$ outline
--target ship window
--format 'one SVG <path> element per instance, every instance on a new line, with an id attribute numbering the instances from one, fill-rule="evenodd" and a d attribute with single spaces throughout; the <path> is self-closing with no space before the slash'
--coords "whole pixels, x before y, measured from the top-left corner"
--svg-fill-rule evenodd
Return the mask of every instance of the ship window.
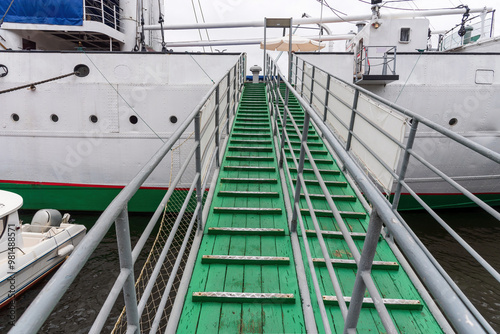
<path id="1" fill-rule="evenodd" d="M 91 115 L 89 118 L 89 120 L 93 123 L 97 123 L 98 121 L 98 117 L 95 115 Z"/>
<path id="2" fill-rule="evenodd" d="M 20 118 L 18 114 L 14 113 L 11 115 L 11 119 L 16 122 L 19 121 Z"/>
<path id="3" fill-rule="evenodd" d="M 138 122 L 138 118 L 134 115 L 131 115 L 129 119 L 130 123 L 135 124 Z"/>
<path id="4" fill-rule="evenodd" d="M 23 50 L 36 50 L 36 43 L 27 39 L 22 38 L 24 39 L 22 39 Z"/>
<path id="5" fill-rule="evenodd" d="M 457 118 L 452 118 L 451 120 L 450 118 L 449 125 L 452 126 L 453 126 L 457 124 L 458 122 Z"/>
<path id="6" fill-rule="evenodd" d="M 171 116 L 170 118 L 170 122 L 174 124 L 177 123 L 178 120 L 176 116 Z"/>
<path id="7" fill-rule="evenodd" d="M 53 122 L 58 122 L 59 119 L 57 115 L 56 114 L 52 114 L 50 117 Z"/>
<path id="8" fill-rule="evenodd" d="M 401 28 L 400 33 L 400 43 L 409 43 L 410 41 L 410 28 Z"/>

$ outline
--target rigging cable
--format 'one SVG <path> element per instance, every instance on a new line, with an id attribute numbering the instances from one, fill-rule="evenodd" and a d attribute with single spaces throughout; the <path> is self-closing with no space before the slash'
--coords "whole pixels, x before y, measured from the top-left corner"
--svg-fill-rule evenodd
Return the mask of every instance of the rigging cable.
<path id="1" fill-rule="evenodd" d="M 3 23 L 6 16 L 13 4 L 15 0 L 12 0 L 8 7 L 3 16 L 0 20 L 0 28 Z"/>
<path id="2" fill-rule="evenodd" d="M 168 51 L 166 47 L 164 32 L 163 27 L 164 19 L 163 14 L 161 8 L 161 0 L 158 0 L 159 17 L 159 21 L 158 22 L 160 25 L 161 36 L 162 40 L 161 44 L 162 48 L 162 52 L 166 53 Z"/>
<path id="3" fill-rule="evenodd" d="M 126 104 L 137 116 L 154 134 L 154 135 L 164 143 L 166 142 L 160 137 L 160 136 L 141 116 L 131 105 L 122 95 L 118 90 L 108 79 L 104 74 L 97 66 L 83 49 L 81 49 L 81 50 L 89 60 L 96 69 L 106 81 L 113 89 L 117 94 Z"/>
<path id="4" fill-rule="evenodd" d="M 199 7 L 200 9 L 201 15 L 203 22 L 204 24 L 205 22 L 205 20 L 203 11 L 200 0 L 198 0 Z M 208 41 L 211 41 L 210 38 L 209 34 L 208 29 L 205 29 Z M 212 53 L 213 52 L 212 45 L 210 45 L 210 49 Z"/>
<path id="5" fill-rule="evenodd" d="M 191 0 L 192 5 L 194 14 L 195 15 L 196 23 L 199 23 L 198 18 L 196 11 L 195 4 L 194 5 L 194 0 Z M 198 29 L 200 40 L 203 41 L 202 34 L 201 35 L 201 31 L 202 30 Z M 202 46 L 204 52 L 205 52 L 205 48 L 206 47 Z"/>

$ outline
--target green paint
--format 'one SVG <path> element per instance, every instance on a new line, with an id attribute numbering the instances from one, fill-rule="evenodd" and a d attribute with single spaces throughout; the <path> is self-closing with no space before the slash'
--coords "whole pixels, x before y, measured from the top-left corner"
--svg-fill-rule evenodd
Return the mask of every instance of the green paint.
<path id="1" fill-rule="evenodd" d="M 269 114 L 266 103 L 258 103 L 258 108 L 247 107 L 256 101 L 266 102 L 265 85 L 251 84 L 245 86 L 235 121 L 240 124 L 240 114 L 243 109 L 245 122 L 240 128 L 233 130 L 224 158 L 213 201 L 187 295 L 177 333 L 205 333 L 209 332 L 230 333 L 303 333 L 305 329 L 286 216 L 270 127 L 266 130 L 252 125 L 253 121 L 263 123 L 263 118 L 253 119 L 248 114 L 264 110 L 263 115 Z M 237 295 L 230 298 L 219 295 L 203 295 L 203 292 L 228 292 L 282 294 L 271 298 L 242 298 Z M 226 255 L 226 257 L 213 257 L 213 255 Z M 265 124 L 270 125 L 268 117 Z"/>

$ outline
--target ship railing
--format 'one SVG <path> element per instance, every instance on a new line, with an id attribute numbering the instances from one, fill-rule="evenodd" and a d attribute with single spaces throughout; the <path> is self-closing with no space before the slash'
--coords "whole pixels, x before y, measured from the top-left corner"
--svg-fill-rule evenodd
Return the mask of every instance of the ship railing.
<path id="1" fill-rule="evenodd" d="M 447 31 L 442 35 L 440 35 L 439 41 L 438 50 L 443 51 L 451 50 L 459 47 L 479 40 L 493 37 L 494 22 L 494 18 L 495 10 L 477 15 L 468 19 L 464 23 L 464 27 L 466 30 L 465 35 L 461 36 L 458 33 L 463 24 L 460 24 Z"/>
<path id="2" fill-rule="evenodd" d="M 91 328 L 89 333 L 100 333 L 105 325 L 122 291 L 126 313 L 127 333 L 143 333 L 140 325 L 145 303 L 151 296 L 151 283 L 155 281 L 167 255 L 176 259 L 159 305 L 164 305 L 169 297 L 174 279 L 180 273 L 179 268 L 181 263 L 190 252 L 187 241 L 195 235 L 190 248 L 196 254 L 200 243 L 211 197 L 212 197 L 219 168 L 218 162 L 224 151 L 245 80 L 246 57 L 243 53 L 232 68 L 215 84 L 211 88 L 201 101 L 178 127 L 127 186 L 116 196 L 84 238 L 39 294 L 9 333 L 34 333 L 38 331 L 88 260 L 113 224 L 115 224 L 120 266 L 119 274 Z M 153 172 L 162 166 L 161 162 L 168 158 L 177 142 L 185 142 L 192 139 L 187 155 L 169 187 L 133 249 L 131 243 L 127 204 Z M 189 171 L 195 165 L 196 171 L 187 194 L 157 263 L 139 300 L 136 295 L 134 266 L 146 243 L 181 179 L 194 176 Z M 181 284 L 177 291 L 175 302 L 181 305 L 173 308 L 169 320 L 169 324 L 179 317 L 187 287 Z M 150 332 L 155 334 L 165 311 L 161 306 L 157 308 Z M 183 239 L 179 252 L 172 254 L 171 244 L 174 237 Z M 182 271 L 187 276 L 193 267 L 195 257 L 190 257 Z M 184 235 L 176 235 L 181 221 L 189 223 Z M 196 204 L 193 211 L 187 210 L 188 204 L 193 201 L 194 196 Z"/>
<path id="3" fill-rule="evenodd" d="M 354 64 L 354 73 L 356 73 L 356 78 L 360 75 L 396 75 L 396 62 L 397 52 L 396 54 L 397 46 L 364 46 L 362 50 L 355 55 L 356 58 Z"/>
<path id="4" fill-rule="evenodd" d="M 118 31 L 121 31 L 121 12 L 124 10 L 118 6 L 118 1 L 108 0 L 85 0 L 84 4 L 84 20 L 89 21 L 93 21 L 100 22 Z"/>
<path id="5" fill-rule="evenodd" d="M 385 226 L 383 234 L 437 320 L 445 331 L 451 330 L 449 323 L 460 332 L 495 332 L 422 243 L 404 220 L 397 209 L 403 188 L 470 254 L 500 283 L 500 274 L 490 265 L 448 225 L 416 192 L 404 179 L 411 163 L 417 163 L 433 172 L 450 187 L 457 190 L 496 219 L 500 221 L 500 213 L 473 194 L 429 162 L 419 150 L 417 133 L 434 132 L 481 157 L 497 169 L 500 163 L 500 154 L 451 131 L 407 109 L 403 108 L 360 87 L 346 82 L 297 57 L 293 60 L 292 75 L 287 81 L 269 56 L 266 80 L 269 84 L 269 99 L 275 106 L 273 110 L 274 117 L 281 120 L 284 130 L 287 122 L 292 123 L 295 131 L 302 137 L 299 159 L 290 151 L 298 173 L 293 205 L 292 232 L 296 234 L 296 218 L 301 225 L 301 216 L 297 215 L 300 187 L 305 187 L 301 171 L 305 155 L 309 160 L 326 198 L 330 198 L 319 170 L 313 160 L 306 140 L 310 122 L 314 126 L 338 161 L 367 211 L 372 213 L 367 235 L 380 233 L 379 217 Z M 361 255 L 355 258 L 358 268 L 357 280 L 364 282 L 374 300 L 380 300 L 380 296 L 372 289 L 366 262 L 373 258 L 374 248 L 367 239 Z M 355 320 L 365 290 L 363 284 L 356 283 L 356 287 L 362 289 L 352 293 L 359 298 L 356 304 L 352 298 L 348 313 L 344 306 L 343 315 L 347 326 L 355 326 Z M 305 112 L 303 129 L 298 127 L 288 109 L 288 94 L 293 94 L 300 103 Z M 382 307 L 379 312 L 384 325 L 389 332 L 394 325 Z M 337 222 L 343 221 L 334 203 L 329 201 L 331 211 Z M 291 147 L 286 132 L 282 133 L 280 153 L 284 157 L 284 143 Z M 394 117 L 393 121 L 381 125 L 377 124 L 377 117 L 382 118 Z M 303 191 L 309 206 L 310 216 L 315 215 L 306 191 Z M 350 244 L 351 237 L 340 223 L 344 238 Z M 280 101 L 285 106 L 283 115 L 279 114 L 277 105 Z M 399 129 L 395 134 L 389 129 L 399 120 Z M 394 186 L 395 190 L 392 202 L 387 196 Z M 286 86 L 286 91 L 283 95 L 279 89 L 280 84 Z M 334 273 L 330 270 L 332 283 L 336 287 Z M 323 322 L 326 328 L 326 313 L 322 312 Z M 312 261 L 306 245 L 307 261 Z M 345 304 L 340 292 L 339 305 Z M 322 236 L 318 230 L 317 236 L 321 244 Z M 438 307 L 428 292 L 437 300 Z M 386 150 L 393 150 L 387 155 Z M 322 303 L 318 300 L 320 310 Z M 425 289 L 420 280 L 424 281 Z M 365 196 L 370 206 L 364 200 Z"/>

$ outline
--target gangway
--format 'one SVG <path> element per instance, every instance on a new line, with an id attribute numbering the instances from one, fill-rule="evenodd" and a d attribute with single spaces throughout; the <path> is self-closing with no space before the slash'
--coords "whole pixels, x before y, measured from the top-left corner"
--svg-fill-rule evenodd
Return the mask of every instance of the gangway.
<path id="1" fill-rule="evenodd" d="M 107 208 L 79 246 L 58 271 L 14 327 L 10 333 L 35 333 L 43 323 L 111 226 L 115 222 L 120 259 L 119 274 L 89 333 L 100 333 L 108 322 L 122 290 L 125 310 L 113 332 L 220 333 L 304 332 L 337 333 L 368 332 L 438 333 L 442 332 L 495 333 L 492 328 L 454 284 L 407 227 L 397 211 L 397 201 L 390 203 L 350 154 L 351 146 L 363 141 L 353 124 L 348 125 L 349 141 L 343 145 L 327 125 L 329 108 L 328 98 L 337 98 L 342 92 L 333 91 L 337 78 L 327 76 L 325 118 L 313 105 L 318 99 L 315 88 L 322 85 L 304 70 L 301 79 L 296 69 L 295 78 L 285 78 L 270 58 L 264 83 L 244 83 L 245 59 L 243 54 L 238 61 L 212 89 L 132 181 Z M 169 188 L 138 242 L 132 248 L 128 226 L 127 203 L 159 163 L 171 154 L 172 148 L 180 143 L 187 146 L 188 151 Z M 134 265 L 161 214 L 172 199 L 180 182 L 191 174 L 190 187 L 181 195 L 183 202 L 171 226 L 168 238 L 162 243 L 145 284 L 135 284 Z M 386 103 L 392 110 L 412 117 L 411 130 L 415 132 L 420 122 L 499 164 L 500 155 L 441 128 L 411 112 Z M 340 82 L 342 87 L 355 90 L 350 112 L 361 117 L 361 108 L 374 106 L 355 102 L 365 96 L 377 98 L 361 88 Z M 400 147 L 404 149 L 402 168 L 395 175 L 400 185 L 405 187 L 404 174 L 409 157 L 417 154 L 410 149 L 414 135 Z M 463 245 L 496 279 L 500 275 L 475 252 Z M 463 192 L 496 218 L 498 213 L 469 193 Z"/>

